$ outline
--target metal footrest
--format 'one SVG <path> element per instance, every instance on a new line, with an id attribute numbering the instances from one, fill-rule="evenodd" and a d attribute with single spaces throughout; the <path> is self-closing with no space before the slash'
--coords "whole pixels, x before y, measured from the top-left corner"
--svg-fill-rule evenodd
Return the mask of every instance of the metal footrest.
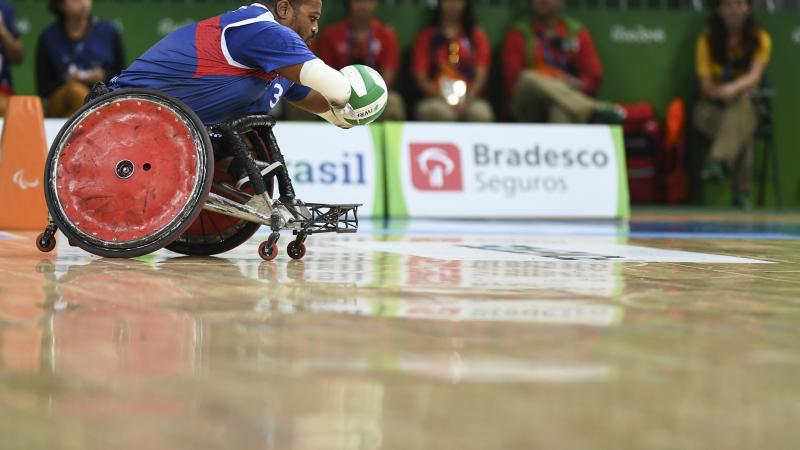
<path id="1" fill-rule="evenodd" d="M 295 235 L 301 234 L 306 235 L 325 233 L 355 233 L 358 229 L 358 221 L 357 210 L 362 204 L 331 204 L 305 203 L 304 205 L 310 213 L 310 217 L 300 223 L 301 225 L 299 229 L 293 230 Z"/>

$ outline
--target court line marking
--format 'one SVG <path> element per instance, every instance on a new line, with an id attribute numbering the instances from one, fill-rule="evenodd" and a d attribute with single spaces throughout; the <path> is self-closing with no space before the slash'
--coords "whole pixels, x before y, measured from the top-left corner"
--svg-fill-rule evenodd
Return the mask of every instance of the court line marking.
<path id="1" fill-rule="evenodd" d="M 467 241 L 455 243 L 439 242 L 413 242 L 405 241 L 387 242 L 371 241 L 331 242 L 335 246 L 371 251 L 375 251 L 443 260 L 480 261 L 504 261 L 553 262 L 566 261 L 580 263 L 594 263 L 609 262 L 613 263 L 634 262 L 669 263 L 742 264 L 772 264 L 772 262 L 740 257 L 674 250 L 670 250 L 600 241 L 584 240 L 573 242 L 542 239 L 525 242 L 514 242 L 495 240 Z"/>

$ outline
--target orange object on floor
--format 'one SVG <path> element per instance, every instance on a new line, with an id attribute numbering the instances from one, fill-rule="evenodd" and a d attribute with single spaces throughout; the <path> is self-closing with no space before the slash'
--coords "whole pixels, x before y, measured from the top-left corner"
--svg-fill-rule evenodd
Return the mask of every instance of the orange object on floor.
<path id="1" fill-rule="evenodd" d="M 40 98 L 35 96 L 12 96 L 5 119 L 0 147 L 0 230 L 41 229 L 47 225 L 47 209 L 44 197 L 44 170 L 47 151 L 42 104 Z"/>

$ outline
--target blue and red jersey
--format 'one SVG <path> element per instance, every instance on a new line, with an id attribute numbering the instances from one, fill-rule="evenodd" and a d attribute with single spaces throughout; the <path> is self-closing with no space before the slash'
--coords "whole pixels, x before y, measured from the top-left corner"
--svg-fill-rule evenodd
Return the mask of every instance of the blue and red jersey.
<path id="1" fill-rule="evenodd" d="M 167 36 L 146 52 L 110 83 L 111 90 L 126 88 L 150 88 L 169 94 L 184 101 L 208 126 L 245 115 L 267 113 L 283 98 L 292 101 L 302 100 L 309 94 L 309 88 L 289 81 L 276 73 L 277 69 L 306 62 L 316 58 L 299 35 L 288 27 L 278 24 L 267 8 L 260 4 L 253 4 L 182 28 Z"/>

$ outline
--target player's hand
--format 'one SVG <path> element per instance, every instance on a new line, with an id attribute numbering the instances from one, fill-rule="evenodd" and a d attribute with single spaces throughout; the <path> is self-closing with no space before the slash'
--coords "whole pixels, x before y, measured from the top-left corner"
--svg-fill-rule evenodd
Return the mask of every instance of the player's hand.
<path id="1" fill-rule="evenodd" d="M 345 129 L 349 129 L 353 127 L 346 119 L 354 120 L 356 119 L 354 111 L 351 105 L 349 103 L 340 108 L 331 104 L 331 111 L 336 119 L 332 123 L 341 128 Z"/>

